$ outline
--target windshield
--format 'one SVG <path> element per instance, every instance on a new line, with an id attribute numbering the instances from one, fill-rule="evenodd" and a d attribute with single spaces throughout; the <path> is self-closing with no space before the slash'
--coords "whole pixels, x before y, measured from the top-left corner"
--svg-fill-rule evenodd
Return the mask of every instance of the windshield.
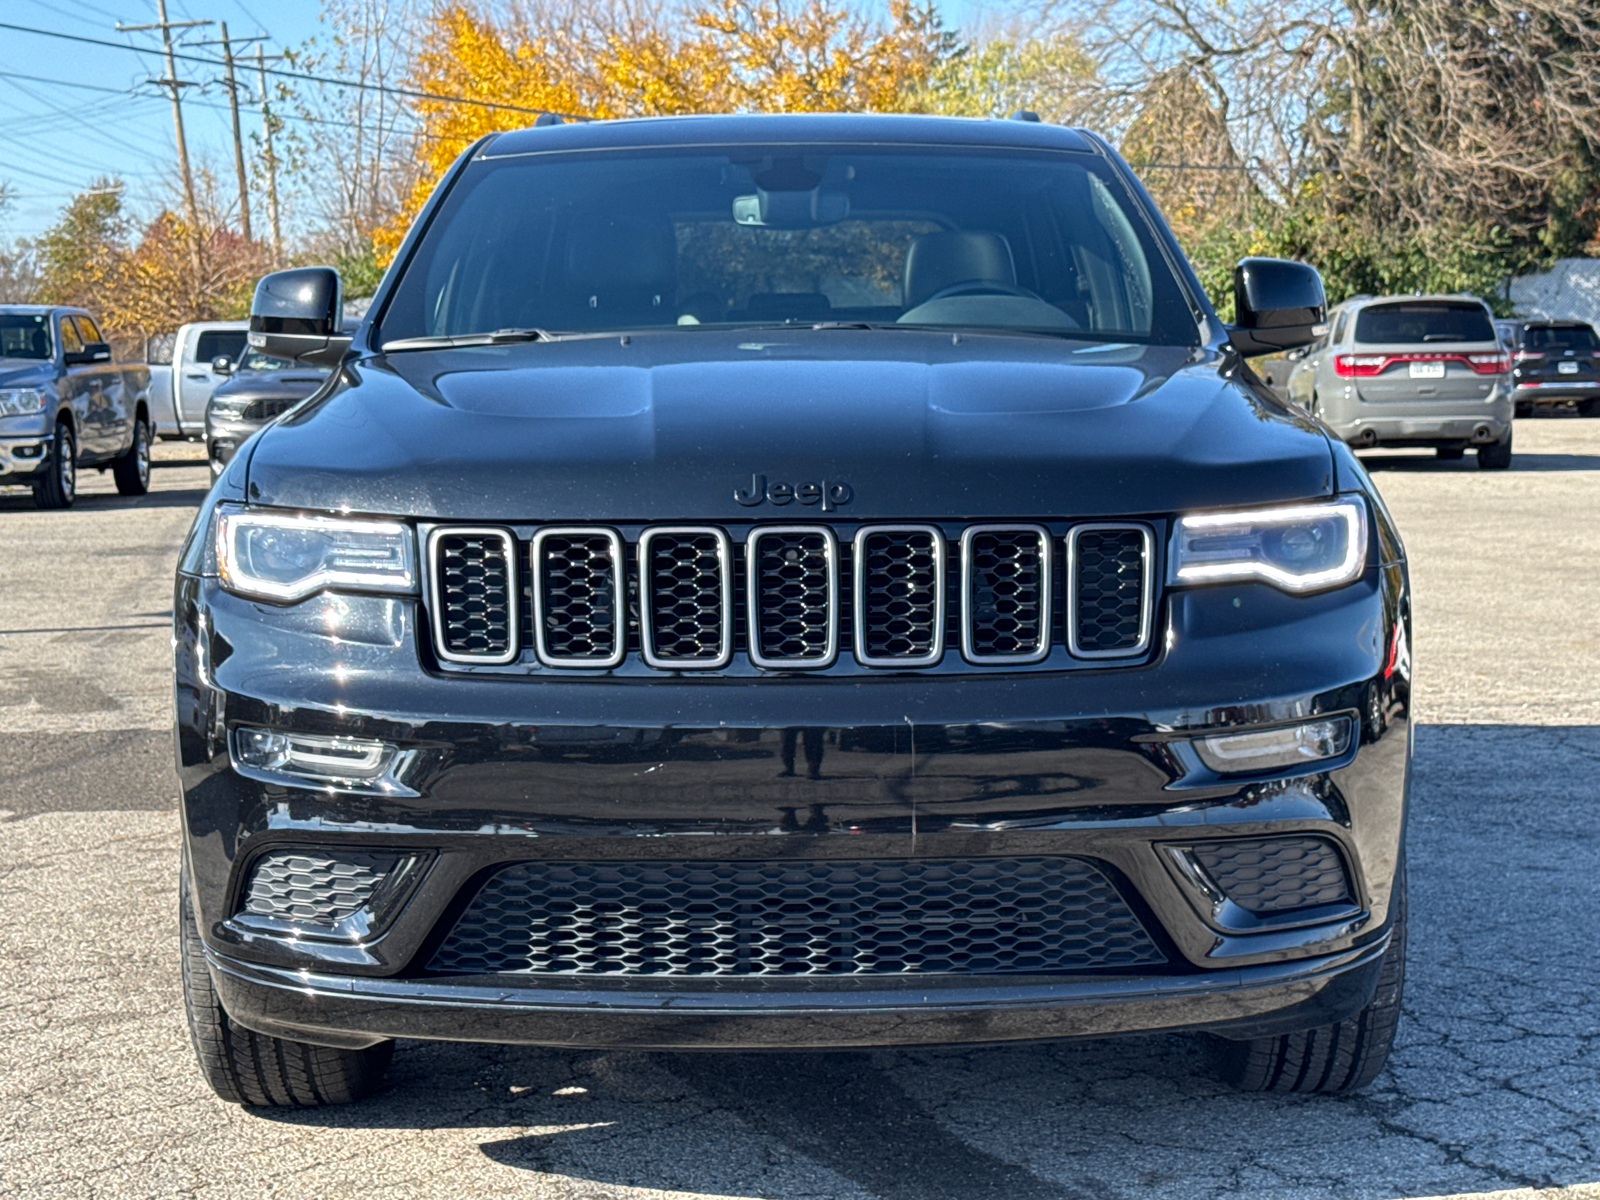
<path id="1" fill-rule="evenodd" d="M 270 356 L 255 350 L 247 350 L 238 367 L 239 372 L 256 371 L 262 372 L 286 370 L 296 366 L 291 360 Z"/>
<path id="2" fill-rule="evenodd" d="M 50 360 L 52 353 L 50 323 L 47 314 L 0 314 L 0 357 L 42 360 Z"/>
<path id="3" fill-rule="evenodd" d="M 1587 325 L 1575 326 L 1529 326 L 1525 332 L 1524 345 L 1526 349 L 1538 351 L 1553 349 L 1593 350 L 1600 347 L 1595 331 Z"/>
<path id="4" fill-rule="evenodd" d="M 1084 153 L 793 145 L 662 151 L 532 155 L 474 161 L 453 187 L 398 284 L 381 324 L 380 342 L 536 328 L 555 333 L 626 329 L 834 323 L 998 329 L 1052 333 L 1095 340 L 1194 345 L 1199 333 L 1187 302 L 1133 202 L 1105 160 Z"/>
<path id="5" fill-rule="evenodd" d="M 1420 301 L 1371 306 L 1362 310 L 1357 319 L 1355 342 L 1383 345 L 1435 342 L 1495 342 L 1496 337 L 1488 311 L 1480 304 L 1469 302 Z"/>

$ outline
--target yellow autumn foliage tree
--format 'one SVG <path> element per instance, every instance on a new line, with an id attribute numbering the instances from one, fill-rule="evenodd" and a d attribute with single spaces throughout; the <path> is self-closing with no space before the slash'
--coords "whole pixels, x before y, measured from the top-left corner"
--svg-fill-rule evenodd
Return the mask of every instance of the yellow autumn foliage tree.
<path id="1" fill-rule="evenodd" d="M 593 118 L 669 115 L 703 112 L 900 111 L 921 108 L 937 68 L 958 48 L 930 1 L 891 0 L 887 18 L 875 20 L 831 0 L 699 0 L 677 21 L 623 23 L 623 27 L 519 27 L 458 3 L 434 11 L 407 86 L 435 95 L 464 96 L 503 108 L 419 99 L 415 107 L 421 122 L 418 179 L 403 208 L 374 237 L 380 259 L 388 261 L 435 182 L 461 151 L 485 133 L 528 125 L 539 111 Z"/>

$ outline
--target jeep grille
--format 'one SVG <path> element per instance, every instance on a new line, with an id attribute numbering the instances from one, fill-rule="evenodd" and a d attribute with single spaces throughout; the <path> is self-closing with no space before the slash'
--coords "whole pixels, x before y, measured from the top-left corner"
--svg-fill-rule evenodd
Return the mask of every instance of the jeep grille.
<path id="1" fill-rule="evenodd" d="M 522 665 L 581 670 L 618 668 L 672 670 L 825 670 L 840 660 L 844 670 L 982 668 L 1044 664 L 1054 668 L 1130 662 L 1150 654 L 1154 641 L 1157 545 L 1154 529 L 1137 522 L 1062 523 L 1052 529 L 1042 524 L 847 524 L 841 533 L 826 525 L 476 528 L 441 526 L 429 532 L 427 565 L 435 649 L 441 661 L 466 667 Z"/>

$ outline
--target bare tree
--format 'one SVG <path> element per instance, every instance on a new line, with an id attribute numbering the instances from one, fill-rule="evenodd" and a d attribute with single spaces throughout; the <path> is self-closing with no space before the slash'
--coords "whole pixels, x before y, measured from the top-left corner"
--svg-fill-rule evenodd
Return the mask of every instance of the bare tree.
<path id="1" fill-rule="evenodd" d="M 304 84 L 294 92 L 295 140 L 289 162 L 303 195 L 301 219 L 308 228 L 308 249 L 353 263 L 371 258 L 371 232 L 394 215 L 417 175 L 416 156 L 411 152 L 417 123 L 407 100 L 382 89 L 401 85 L 412 61 L 411 39 L 418 23 L 412 0 L 327 0 L 322 15 L 336 33 L 327 48 L 313 46 L 295 56 L 299 66 L 360 85 Z M 376 282 L 357 278 L 353 284 Z"/>

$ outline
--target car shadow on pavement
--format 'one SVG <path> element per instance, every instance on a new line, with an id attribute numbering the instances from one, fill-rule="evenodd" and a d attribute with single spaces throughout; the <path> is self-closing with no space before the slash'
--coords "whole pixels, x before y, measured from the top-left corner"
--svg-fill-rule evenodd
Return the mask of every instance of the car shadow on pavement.
<path id="1" fill-rule="evenodd" d="M 1459 460 L 1442 460 L 1428 451 L 1414 454 L 1359 455 L 1361 463 L 1369 472 L 1392 471 L 1416 472 L 1478 470 L 1476 459 L 1470 454 Z M 1600 470 L 1600 455 L 1514 452 L 1510 470 L 1548 472 Z"/>
<path id="2" fill-rule="evenodd" d="M 207 488 L 176 488 L 152 491 L 138 497 L 126 497 L 116 493 L 80 492 L 71 511 L 86 510 L 182 508 L 197 509 L 208 493 Z M 0 492 L 0 511 L 38 511 L 31 493 L 19 490 L 14 492 Z"/>
<path id="3" fill-rule="evenodd" d="M 402 1043 L 384 1093 L 348 1110 L 258 1110 L 265 1120 L 320 1127 L 458 1130 L 496 1164 L 562 1176 L 584 1200 L 612 1200 L 623 1187 L 748 1196 L 816 1195 L 914 1200 L 1249 1196 L 1263 1200 L 1334 1194 L 1357 1200 L 1600 1183 L 1600 995 L 1592 936 L 1600 902 L 1600 837 L 1592 781 L 1600 764 L 1600 726 L 1420 725 L 1408 839 L 1412 924 L 1405 1015 L 1389 1066 L 1363 1095 L 1337 1097 L 1236 1094 L 1212 1076 L 1204 1038 L 1164 1035 L 1042 1045 L 825 1053 L 655 1053 Z"/>

